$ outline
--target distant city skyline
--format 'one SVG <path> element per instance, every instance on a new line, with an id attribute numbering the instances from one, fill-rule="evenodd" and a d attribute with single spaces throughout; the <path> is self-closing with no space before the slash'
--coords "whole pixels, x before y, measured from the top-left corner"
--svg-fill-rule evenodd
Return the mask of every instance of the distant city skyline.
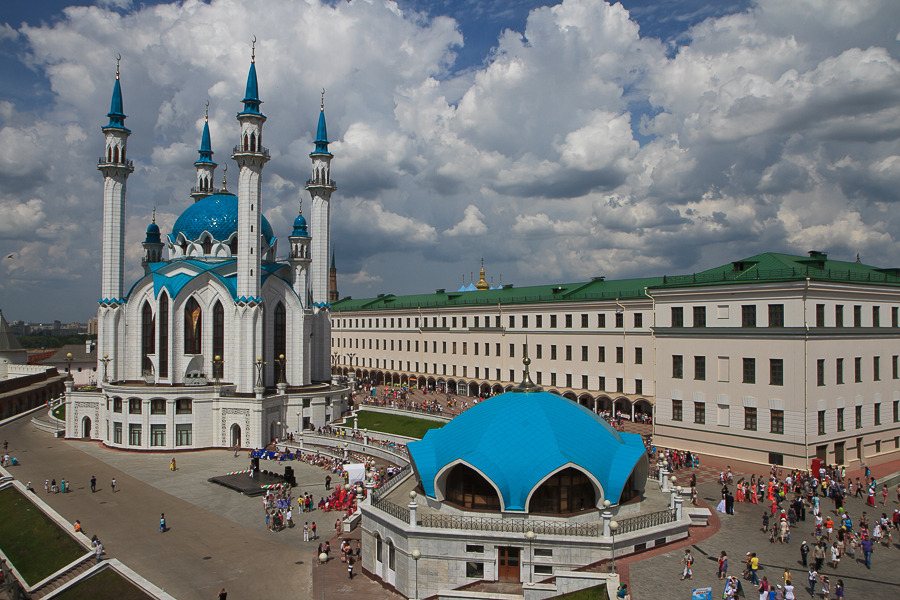
<path id="1" fill-rule="evenodd" d="M 413 0 L 360 2 L 271 0 L 263 12 L 254 5 L 215 0 L 179 2 L 98 0 L 88 7 L 52 0 L 7 5 L 0 26 L 0 74 L 5 84 L 0 96 L 0 308 L 8 320 L 86 321 L 97 313 L 102 179 L 96 168 L 118 53 L 134 173 L 129 179 L 126 213 L 126 290 L 140 275 L 141 241 L 153 211 L 164 235 L 187 205 L 207 100 L 215 161 L 224 166 L 236 140 L 236 114 L 254 35 L 263 112 L 273 121 L 265 143 L 276 159 L 263 175 L 263 208 L 285 256 L 290 224 L 298 211 L 323 87 L 338 186 L 332 230 L 341 298 L 416 293 L 455 288 L 484 262 L 488 280 L 523 285 L 696 272 L 727 258 L 771 251 L 801 254 L 814 249 L 884 267 L 900 266 L 900 220 L 893 208 L 900 179 L 900 4 L 886 0 L 627 1 L 612 6 L 599 0 L 529 1 Z M 234 164 L 229 165 L 229 187 L 236 186 Z"/>

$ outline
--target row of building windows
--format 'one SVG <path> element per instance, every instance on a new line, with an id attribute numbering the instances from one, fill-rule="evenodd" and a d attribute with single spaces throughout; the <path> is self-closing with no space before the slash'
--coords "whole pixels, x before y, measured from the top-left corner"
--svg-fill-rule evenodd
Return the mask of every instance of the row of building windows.
<path id="1" fill-rule="evenodd" d="M 785 327 L 785 313 L 784 304 L 767 304 L 767 326 L 776 328 Z M 750 328 L 759 326 L 757 305 L 741 305 L 741 327 Z M 692 311 L 692 327 L 699 328 L 707 327 L 707 306 L 693 306 Z M 671 327 L 685 327 L 685 315 L 684 307 L 675 306 L 670 308 L 671 312 Z M 834 327 L 840 328 L 846 326 L 844 305 L 834 305 Z M 826 327 L 826 304 L 816 304 L 815 313 L 816 327 Z M 852 312 L 853 316 L 853 327 L 863 327 L 863 306 L 854 304 Z M 881 327 L 881 306 L 871 306 L 871 321 L 867 324 L 872 327 Z M 900 307 L 891 307 L 891 327 L 900 327 Z M 719 318 L 728 318 L 728 305 L 718 306 Z"/>
<path id="2" fill-rule="evenodd" d="M 770 434 L 784 434 L 784 410 L 769 409 Z M 757 431 L 758 425 L 758 409 L 754 407 L 744 407 L 744 429 L 750 431 Z M 702 402 L 694 402 L 694 424 L 706 425 L 706 404 Z M 683 400 L 672 400 L 672 420 L 682 422 L 684 406 Z M 820 410 L 817 415 L 818 427 L 818 435 L 826 435 L 826 410 Z M 882 422 L 882 403 L 874 403 L 873 408 L 873 426 L 880 426 Z M 863 417 L 863 406 L 854 406 L 855 428 L 860 429 L 864 428 Z M 841 432 L 845 431 L 844 418 L 845 408 L 838 408 L 836 415 L 836 431 Z M 900 422 L 900 401 L 893 401 L 893 423 Z M 720 411 L 724 411 L 720 418 L 719 424 L 727 424 L 729 407 L 720 407 Z"/>
<path id="3" fill-rule="evenodd" d="M 150 415 L 165 415 L 167 411 L 167 402 L 163 399 L 150 399 Z M 185 398 L 175 400 L 175 414 L 192 414 L 192 400 Z M 128 414 L 142 414 L 144 401 L 138 398 L 133 398 L 128 400 Z M 124 403 L 122 398 L 112 398 L 112 409 L 114 413 L 122 413 Z"/>
<path id="4" fill-rule="evenodd" d="M 152 424 L 149 426 L 150 444 L 151 447 L 166 447 L 167 424 Z M 175 446 L 188 446 L 192 445 L 192 424 L 175 424 Z M 132 423 L 128 425 L 128 440 L 127 445 L 132 446 L 142 446 L 142 435 L 144 430 L 142 424 L 136 424 Z M 113 443 L 119 444 L 123 444 L 123 423 L 119 422 L 113 422 Z"/>
<path id="5" fill-rule="evenodd" d="M 420 341 L 402 340 L 398 340 L 395 348 L 395 340 L 375 339 L 374 350 L 403 351 L 403 343 L 405 342 L 407 352 L 420 352 Z M 469 355 L 469 342 L 441 341 L 441 353 L 456 355 L 459 349 L 461 355 Z M 481 343 L 471 342 L 471 348 L 473 356 L 491 356 L 491 343 Z M 633 352 L 634 364 L 643 364 L 643 347 L 634 347 Z M 596 362 L 607 362 L 606 346 L 597 346 Z M 580 360 L 587 363 L 590 359 L 590 347 L 583 344 L 580 348 Z M 619 346 L 615 348 L 615 363 L 624 363 L 625 347 Z M 573 361 L 575 347 L 571 345 L 564 345 L 564 360 Z M 559 360 L 558 346 L 553 344 L 549 346 L 549 360 Z M 359 339 L 351 340 L 339 338 L 339 347 L 354 346 L 351 342 L 355 343 L 355 348 L 359 347 Z M 534 349 L 536 359 L 544 359 L 543 344 L 537 344 Z M 516 358 L 515 344 L 509 343 L 507 358 Z M 493 343 L 494 349 L 494 356 L 501 357 L 502 343 Z M 431 341 L 431 353 L 438 353 L 438 341 Z M 429 352 L 429 342 L 423 342 L 422 347 L 425 353 Z M 527 353 L 527 344 L 522 344 L 522 356 Z M 368 339 L 368 349 L 372 349 L 372 339 Z"/>
<path id="6" fill-rule="evenodd" d="M 436 328 L 469 329 L 469 320 L 468 316 L 436 317 L 405 317 L 405 329 Z M 394 329 L 403 327 L 404 318 L 383 318 L 352 318 L 336 319 L 334 328 Z M 508 315 L 506 321 L 508 329 L 515 329 L 518 321 L 521 329 L 529 329 L 531 322 L 529 316 L 534 316 L 534 327 L 539 329 L 544 327 L 543 314 L 534 315 Z M 488 316 L 472 316 L 472 328 L 503 328 L 503 320 L 500 315 Z M 614 328 L 625 328 L 625 314 L 617 311 L 614 315 Z M 632 324 L 634 328 L 643 328 L 643 313 L 635 311 L 632 315 Z M 563 328 L 570 329 L 574 328 L 575 314 L 563 314 Z M 598 313 L 595 320 L 597 330 L 607 328 L 606 314 Z M 581 330 L 590 328 L 590 314 L 582 313 L 579 321 Z M 547 315 L 549 319 L 549 329 L 559 329 L 558 314 Z"/>
<path id="7" fill-rule="evenodd" d="M 769 385 L 784 385 L 784 359 L 769 359 Z M 751 384 L 757 383 L 757 359 L 744 357 L 742 361 L 742 383 Z M 707 363 L 706 356 L 694 356 L 694 380 L 704 381 L 707 377 Z M 684 355 L 672 355 L 672 379 L 684 379 Z M 845 384 L 844 375 L 844 358 L 835 358 L 835 384 Z M 826 386 L 826 372 L 825 359 L 817 359 L 817 386 Z M 863 357 L 854 357 L 854 380 L 857 384 L 863 381 Z M 880 361 L 881 357 L 875 356 L 872 361 L 872 381 L 881 381 Z M 900 358 L 896 354 L 892 359 L 892 379 L 900 379 Z M 727 367 L 725 367 L 726 374 L 719 373 L 719 381 L 728 381 Z M 720 357 L 720 360 L 728 361 L 728 358 Z"/>

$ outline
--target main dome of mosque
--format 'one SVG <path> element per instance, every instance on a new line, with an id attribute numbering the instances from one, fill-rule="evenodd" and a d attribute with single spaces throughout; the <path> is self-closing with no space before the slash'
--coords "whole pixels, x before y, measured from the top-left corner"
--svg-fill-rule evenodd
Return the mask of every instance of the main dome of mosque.
<path id="1" fill-rule="evenodd" d="M 183 234 L 186 240 L 192 242 L 198 241 L 205 231 L 209 233 L 215 241 L 226 242 L 231 236 L 237 232 L 238 220 L 238 197 L 228 193 L 220 193 L 208 196 L 193 204 L 183 211 L 174 224 L 170 238 L 173 242 L 177 241 L 179 233 Z M 265 216 L 261 216 L 261 232 L 266 244 L 271 244 L 274 237 L 274 231 Z"/>

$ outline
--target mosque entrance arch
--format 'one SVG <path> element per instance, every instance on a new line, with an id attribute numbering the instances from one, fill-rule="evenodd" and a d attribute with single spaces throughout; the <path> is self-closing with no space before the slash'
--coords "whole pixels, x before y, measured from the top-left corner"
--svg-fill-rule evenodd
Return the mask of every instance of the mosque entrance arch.
<path id="1" fill-rule="evenodd" d="M 231 446 L 239 448 L 241 447 L 241 429 L 239 425 L 233 424 L 230 430 Z"/>
<path id="2" fill-rule="evenodd" d="M 92 423 L 89 417 L 85 416 L 82 420 L 82 438 L 90 439 L 91 435 L 91 429 Z"/>

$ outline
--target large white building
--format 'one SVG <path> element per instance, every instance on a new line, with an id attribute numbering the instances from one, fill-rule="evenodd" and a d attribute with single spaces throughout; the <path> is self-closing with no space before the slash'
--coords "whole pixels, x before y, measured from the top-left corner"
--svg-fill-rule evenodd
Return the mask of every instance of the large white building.
<path id="1" fill-rule="evenodd" d="M 126 180 L 134 168 L 126 149 L 130 130 L 126 128 L 118 66 L 105 135 L 105 149 L 97 167 L 104 177 L 101 292 L 98 320 L 99 392 L 68 392 L 67 433 L 70 437 L 90 437 L 116 447 L 150 450 L 226 446 L 256 447 L 310 425 L 322 425 L 346 410 L 347 389 L 331 383 L 329 359 L 328 250 L 330 243 L 330 197 L 336 186 L 331 178 L 323 99 L 312 158 L 312 176 L 305 186 L 313 200 L 310 223 L 301 213 L 294 219 L 287 261 L 276 261 L 277 238 L 263 213 L 262 172 L 271 155 L 263 145 L 263 126 L 267 119 L 261 112 L 254 54 L 238 119 L 240 130 L 232 156 L 238 167 L 237 195 L 214 186 L 215 172 L 208 121 L 203 129 L 192 199 L 165 238 L 153 219 L 142 246 L 144 275 L 126 290 L 124 283 L 124 236 Z"/>
<path id="2" fill-rule="evenodd" d="M 812 457 L 843 465 L 874 464 L 895 458 L 900 452 L 900 270 L 832 260 L 819 251 L 805 256 L 765 253 L 690 275 L 607 281 L 600 277 L 584 282 L 518 288 L 508 285 L 489 290 L 482 277 L 480 289 L 407 296 L 384 295 L 361 300 L 345 299 L 333 305 L 332 351 L 344 372 L 354 372 L 360 379 L 416 387 L 432 387 L 467 396 L 508 391 L 516 380 L 516 368 L 527 346 L 536 383 L 595 410 L 618 410 L 627 415 L 653 413 L 656 445 L 763 463 L 808 466 Z"/>

